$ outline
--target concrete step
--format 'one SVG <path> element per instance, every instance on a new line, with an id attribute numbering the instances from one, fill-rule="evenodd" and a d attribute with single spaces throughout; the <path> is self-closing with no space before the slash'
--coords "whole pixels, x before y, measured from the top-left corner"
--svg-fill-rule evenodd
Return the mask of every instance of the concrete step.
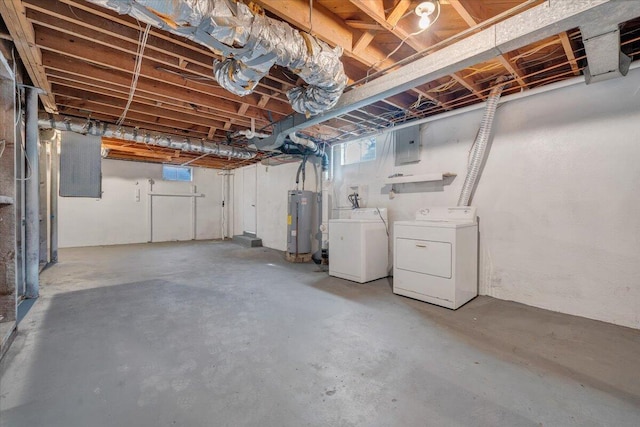
<path id="1" fill-rule="evenodd" d="M 246 234 L 241 235 L 234 235 L 232 239 L 233 242 L 238 243 L 244 246 L 249 247 L 262 247 L 262 242 L 261 238 L 258 238 L 254 235 Z"/>

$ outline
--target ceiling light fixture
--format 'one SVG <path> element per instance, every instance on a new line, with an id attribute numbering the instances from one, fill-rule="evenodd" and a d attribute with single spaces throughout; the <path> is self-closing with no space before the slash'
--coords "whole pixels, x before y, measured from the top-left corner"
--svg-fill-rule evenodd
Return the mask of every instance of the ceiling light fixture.
<path id="1" fill-rule="evenodd" d="M 419 26 L 421 29 L 425 29 L 435 22 L 439 16 L 440 12 L 440 5 L 439 0 L 431 0 L 427 1 L 424 1 L 417 5 L 415 9 L 415 13 L 420 17 Z M 437 10 L 438 11 L 436 15 L 435 19 L 432 20 L 430 16 Z"/>

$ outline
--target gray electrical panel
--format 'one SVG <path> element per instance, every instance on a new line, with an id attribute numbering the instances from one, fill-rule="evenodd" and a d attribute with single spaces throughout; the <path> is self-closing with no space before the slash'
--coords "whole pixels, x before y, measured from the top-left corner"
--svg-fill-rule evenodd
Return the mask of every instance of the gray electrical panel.
<path id="1" fill-rule="evenodd" d="M 101 198 L 101 140 L 100 136 L 82 135 L 70 132 L 64 132 L 61 141 L 59 180 L 59 195 L 62 197 L 80 197 Z"/>
<path id="2" fill-rule="evenodd" d="M 405 164 L 419 162 L 420 158 L 421 141 L 420 138 L 420 125 L 416 125 L 395 131 L 395 165 L 397 166 Z"/>
<path id="3" fill-rule="evenodd" d="M 312 218 L 314 210 L 315 200 L 315 193 L 311 191 L 295 190 L 290 190 L 288 194 L 287 240 L 287 252 L 293 254 L 302 254 L 311 253 Z"/>

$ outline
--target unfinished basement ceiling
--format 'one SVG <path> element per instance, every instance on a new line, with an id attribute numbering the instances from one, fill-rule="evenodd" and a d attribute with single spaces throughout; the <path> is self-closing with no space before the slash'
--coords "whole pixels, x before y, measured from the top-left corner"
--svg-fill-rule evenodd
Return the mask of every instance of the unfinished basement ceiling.
<path id="1" fill-rule="evenodd" d="M 3 21 L 0 38 L 13 41 L 34 85 L 51 89 L 49 94 L 41 96 L 46 112 L 115 124 L 125 108 L 131 85 L 140 35 L 145 27 L 134 19 L 81 0 L 7 0 L 1 8 Z M 281 67 L 273 67 L 251 95 L 239 97 L 221 88 L 213 76 L 213 61 L 220 58 L 207 48 L 183 38 L 152 28 L 145 48 L 135 95 L 123 125 L 148 131 L 185 137 L 194 140 L 245 146 L 248 140 L 236 133 L 252 127 L 266 134 L 271 132 L 271 124 L 293 113 L 285 93 L 301 83 L 296 75 Z M 254 0 L 267 15 L 287 22 L 302 31 L 306 31 L 333 46 L 340 46 L 345 50 L 342 59 L 352 89 L 394 69 L 398 61 L 408 62 L 447 46 L 484 28 L 544 2 L 540 0 L 441 0 L 441 16 L 428 30 L 412 36 L 418 29 L 418 16 L 413 12 L 419 0 Z M 499 76 L 512 76 L 513 82 L 506 94 L 526 90 L 582 74 L 587 63 L 580 31 L 576 28 L 553 36 L 345 114 L 305 130 L 310 135 L 333 143 L 373 132 L 381 128 L 482 102 Z M 259 153 L 255 158 L 247 160 L 205 156 L 109 139 L 109 158 L 192 165 L 220 168 L 234 168 L 258 161 L 274 153 Z M 636 19 L 621 25 L 621 50 L 635 61 L 640 51 L 640 20 Z"/>

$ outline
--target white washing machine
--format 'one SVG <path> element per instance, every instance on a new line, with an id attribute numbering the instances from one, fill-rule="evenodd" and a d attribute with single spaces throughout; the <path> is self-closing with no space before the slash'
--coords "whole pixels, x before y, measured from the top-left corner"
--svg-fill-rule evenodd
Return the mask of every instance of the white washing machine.
<path id="1" fill-rule="evenodd" d="M 350 211 L 350 219 L 335 219 L 329 220 L 329 275 L 362 283 L 386 277 L 388 276 L 389 251 L 388 247 L 387 210 L 383 208 L 361 208 Z"/>
<path id="2" fill-rule="evenodd" d="M 475 207 L 437 207 L 421 209 L 417 212 L 415 221 L 398 221 L 394 223 L 394 270 L 393 289 L 394 293 L 452 309 L 456 309 L 477 296 L 478 284 L 478 228 Z"/>

